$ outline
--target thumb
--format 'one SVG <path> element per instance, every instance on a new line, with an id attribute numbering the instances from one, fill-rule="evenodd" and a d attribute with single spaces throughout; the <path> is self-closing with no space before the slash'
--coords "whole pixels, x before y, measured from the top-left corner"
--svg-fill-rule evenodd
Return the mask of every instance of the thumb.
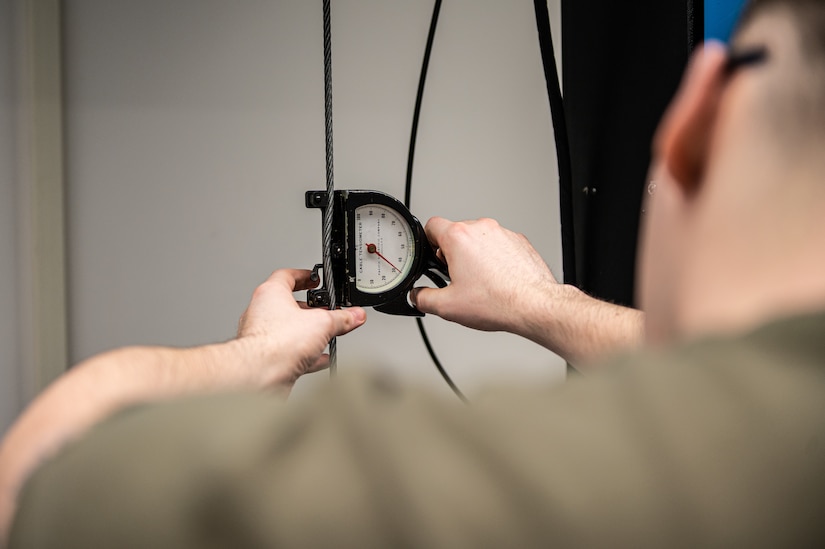
<path id="1" fill-rule="evenodd" d="M 328 311 L 333 321 L 331 337 L 335 337 L 346 334 L 362 325 L 366 322 L 366 311 L 362 308 L 356 307 L 345 309 L 339 309 L 332 311 Z"/>
<path id="2" fill-rule="evenodd" d="M 442 289 L 438 289 L 426 287 L 419 287 L 413 289 L 409 297 L 414 305 L 420 312 L 434 314 L 439 316 L 439 305 L 441 301 L 441 295 Z"/>

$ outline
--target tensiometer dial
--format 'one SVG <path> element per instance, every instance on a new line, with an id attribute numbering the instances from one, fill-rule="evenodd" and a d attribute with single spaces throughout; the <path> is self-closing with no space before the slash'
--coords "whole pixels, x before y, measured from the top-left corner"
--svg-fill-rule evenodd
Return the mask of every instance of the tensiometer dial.
<path id="1" fill-rule="evenodd" d="M 388 207 L 376 204 L 368 204 L 355 209 L 355 219 L 354 250 L 356 258 L 355 273 L 357 289 L 365 293 L 378 294 L 393 288 L 406 279 L 411 269 L 415 252 L 415 243 L 411 227 L 399 213 Z"/>
<path id="2" fill-rule="evenodd" d="M 408 297 L 417 280 L 426 275 L 437 287 L 445 287 L 449 281 L 447 266 L 438 256 L 427 239 L 423 226 L 400 201 L 385 193 L 365 190 L 342 190 L 329 195 L 324 191 L 307 191 L 305 198 L 306 207 L 322 209 L 322 218 L 326 223 L 328 209 L 332 209 L 331 242 L 327 252 L 336 296 L 335 305 L 373 307 L 383 313 L 408 316 L 424 316 L 409 303 Z M 329 290 L 326 286 L 307 291 L 307 302 L 310 307 L 329 307 L 332 301 Z M 318 279 L 322 264 L 317 264 L 313 270 L 314 280 Z"/>

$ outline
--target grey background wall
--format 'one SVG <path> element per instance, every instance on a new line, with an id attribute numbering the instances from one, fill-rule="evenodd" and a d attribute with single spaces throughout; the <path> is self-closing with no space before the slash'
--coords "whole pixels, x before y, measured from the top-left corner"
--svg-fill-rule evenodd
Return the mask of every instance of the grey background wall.
<path id="1" fill-rule="evenodd" d="M 294 0 L 67 0 L 63 2 L 67 227 L 70 360 L 76 362 L 105 349 L 130 344 L 189 345 L 230 338 L 254 287 L 276 267 L 310 267 L 321 259 L 320 215 L 303 207 L 303 191 L 324 186 L 323 87 L 320 1 Z M 412 209 L 423 222 L 434 214 L 457 219 L 490 216 L 527 235 L 560 277 L 561 265 L 556 168 L 551 125 L 531 0 L 450 0 L 443 5 L 421 120 Z M 335 0 L 333 4 L 336 181 L 338 188 L 374 188 L 401 197 L 415 91 L 432 7 L 431 0 Z M 563 378 L 564 362 L 537 346 L 510 335 L 477 333 L 430 317 L 426 321 L 434 345 L 457 383 L 470 393 L 481 385 L 502 380 L 553 381 Z M 360 368 L 378 368 L 446 393 L 411 320 L 371 312 L 366 327 L 338 341 L 341 376 Z M 15 412 L 13 315 L 9 314 L 14 285 L 6 258 L 13 255 L 11 192 L 11 162 L 3 162 L 0 298 L 3 302 L 2 365 L 3 413 Z M 302 380 L 296 388 L 298 398 L 328 378 L 320 374 Z M 560 44 L 559 1 L 550 1 L 558 48 Z M 0 123 L 0 154 L 8 154 L 3 127 Z M 0 80 L 0 93 L 8 93 L 8 80 Z M 12 102 L 2 100 L 1 118 Z"/>
<path id="2" fill-rule="evenodd" d="M 132 2 L 124 0 L 69 0 L 66 4 L 66 91 L 71 333 L 72 359 L 78 360 L 111 346 L 139 343 L 192 344 L 230 337 L 252 289 L 276 267 L 310 266 L 320 260 L 320 217 L 303 206 L 303 191 L 324 185 L 320 2 L 191 0 Z M 559 226 L 552 133 L 531 1 L 457 0 L 444 3 L 422 115 L 412 210 L 423 220 L 435 214 L 455 218 L 494 217 L 529 236 L 553 267 L 560 269 Z M 336 181 L 339 188 L 374 188 L 402 197 L 406 154 L 417 80 L 432 7 L 431 1 L 339 0 L 333 3 L 333 39 Z M 475 333 L 433 318 L 427 320 L 434 344 L 459 385 L 469 388 L 498 377 L 559 377 L 562 362 L 536 346 L 507 335 Z M 442 387 L 411 321 L 371 313 L 367 327 L 339 342 L 341 373 L 360 367 L 388 368 L 403 376 Z M 302 386 L 322 381 L 319 375 Z"/>
<path id="3" fill-rule="evenodd" d="M 16 257 L 15 174 L 15 122 L 14 118 L 15 90 L 13 74 L 12 7 L 10 0 L 0 0 L 0 434 L 6 429 L 19 410 L 22 386 L 20 380 L 16 289 L 17 285 Z"/>

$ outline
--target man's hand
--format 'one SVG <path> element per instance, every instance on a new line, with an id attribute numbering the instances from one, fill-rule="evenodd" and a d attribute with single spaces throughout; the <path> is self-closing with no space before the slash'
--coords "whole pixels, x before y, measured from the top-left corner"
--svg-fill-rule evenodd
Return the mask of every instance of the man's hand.
<path id="1" fill-rule="evenodd" d="M 418 288 L 413 293 L 413 300 L 422 312 L 434 314 L 474 329 L 489 331 L 506 331 L 526 336 L 527 328 L 524 324 L 529 310 L 533 308 L 535 302 L 553 298 L 553 294 L 560 286 L 545 262 L 525 237 L 500 226 L 494 219 L 484 219 L 457 223 L 436 217 L 429 220 L 425 228 L 427 236 L 449 267 L 451 284 L 444 289 Z"/>
<path id="2" fill-rule="evenodd" d="M 322 352 L 332 338 L 347 333 L 363 324 L 366 319 L 366 312 L 360 308 L 331 311 L 324 309 L 311 309 L 303 302 L 296 302 L 291 293 L 314 288 L 318 284 L 310 279 L 310 270 L 278 270 L 254 291 L 252 300 L 239 321 L 238 339 L 261 349 L 269 359 L 260 372 L 262 385 L 270 387 L 274 386 L 291 387 L 301 375 L 328 367 L 329 357 Z"/>
<path id="3" fill-rule="evenodd" d="M 502 227 L 495 220 L 485 219 L 455 223 L 438 217 L 429 220 L 425 228 L 428 238 L 448 265 L 452 284 L 442 289 L 420 288 L 413 291 L 412 298 L 418 309 L 475 329 L 490 331 L 507 331 L 529 339 L 549 349 L 574 364 L 588 363 L 607 354 L 640 344 L 643 332 L 643 315 L 638 311 L 603 302 L 586 295 L 575 287 L 559 283 L 541 257 L 525 237 Z"/>

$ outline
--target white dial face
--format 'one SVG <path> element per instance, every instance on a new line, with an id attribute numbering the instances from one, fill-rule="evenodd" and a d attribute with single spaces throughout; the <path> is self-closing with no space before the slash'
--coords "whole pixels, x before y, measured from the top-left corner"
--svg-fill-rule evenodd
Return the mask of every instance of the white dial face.
<path id="1" fill-rule="evenodd" d="M 357 289 L 365 293 L 377 294 L 390 290 L 404 280 L 411 270 L 415 251 L 412 230 L 406 220 L 393 209 L 380 205 L 373 204 L 359 207 L 355 210 L 355 255 L 356 259 L 355 272 Z"/>

